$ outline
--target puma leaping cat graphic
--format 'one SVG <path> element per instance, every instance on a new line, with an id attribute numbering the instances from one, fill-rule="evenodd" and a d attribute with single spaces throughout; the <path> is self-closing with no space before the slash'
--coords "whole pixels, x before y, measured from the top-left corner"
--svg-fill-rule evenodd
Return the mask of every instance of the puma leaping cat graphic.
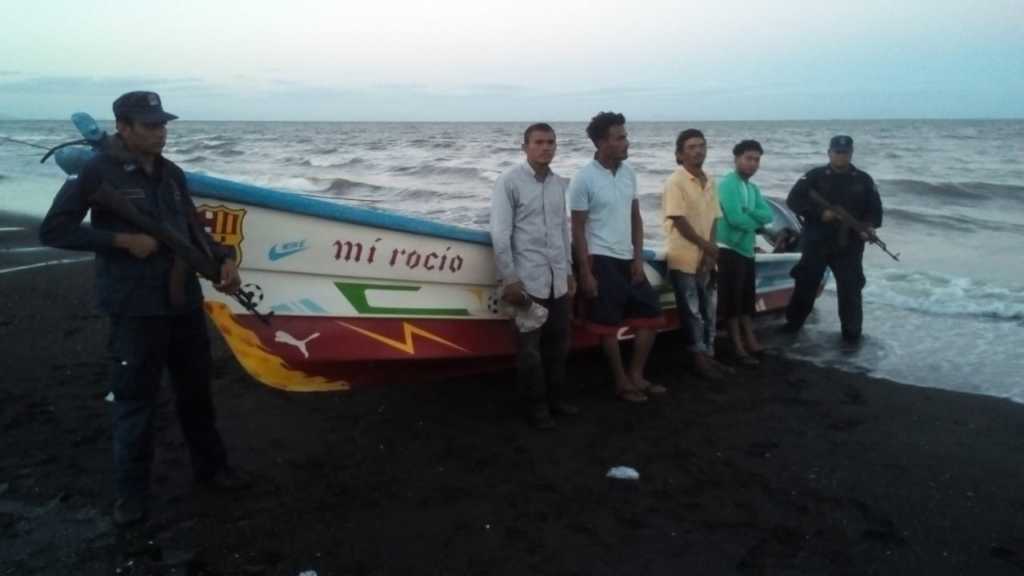
<path id="1" fill-rule="evenodd" d="M 305 358 L 309 359 L 309 355 L 306 346 L 307 343 L 321 335 L 319 332 L 313 334 L 303 340 L 300 340 L 285 332 L 280 330 L 275 333 L 275 341 L 297 347 L 301 351 Z"/>

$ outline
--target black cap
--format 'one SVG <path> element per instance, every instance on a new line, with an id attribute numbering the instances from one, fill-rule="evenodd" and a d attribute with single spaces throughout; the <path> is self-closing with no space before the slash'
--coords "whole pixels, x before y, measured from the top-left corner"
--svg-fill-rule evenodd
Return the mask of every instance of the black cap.
<path id="1" fill-rule="evenodd" d="M 853 152 L 853 140 L 850 136 L 844 135 L 837 135 L 831 138 L 830 143 L 829 150 L 837 152 Z"/>
<path id="2" fill-rule="evenodd" d="M 165 122 L 177 119 L 178 117 L 163 110 L 160 97 L 157 93 L 146 91 L 133 91 L 122 95 L 113 102 L 113 110 L 115 118 L 124 119 L 146 123 Z"/>

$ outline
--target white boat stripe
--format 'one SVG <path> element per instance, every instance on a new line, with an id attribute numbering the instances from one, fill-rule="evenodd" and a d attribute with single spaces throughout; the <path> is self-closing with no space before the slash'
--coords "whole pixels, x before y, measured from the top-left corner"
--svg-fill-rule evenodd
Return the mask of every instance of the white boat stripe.
<path id="1" fill-rule="evenodd" d="M 0 232 L 19 231 L 25 229 L 22 227 L 0 227 Z"/>
<path id="2" fill-rule="evenodd" d="M 89 257 L 85 257 L 83 258 L 63 259 L 38 263 L 22 266 L 4 269 L 0 270 L 0 275 L 13 272 L 29 269 L 46 266 L 73 263 L 91 259 Z"/>

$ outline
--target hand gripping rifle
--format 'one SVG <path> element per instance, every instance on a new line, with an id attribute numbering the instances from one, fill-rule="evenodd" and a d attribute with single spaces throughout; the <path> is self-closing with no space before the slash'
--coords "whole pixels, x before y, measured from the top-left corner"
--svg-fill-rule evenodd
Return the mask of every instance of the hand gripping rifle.
<path id="1" fill-rule="evenodd" d="M 171 250 L 175 258 L 171 273 L 171 280 L 169 289 L 172 302 L 184 303 L 183 287 L 188 268 L 192 268 L 202 276 L 215 284 L 220 283 L 220 265 L 206 252 L 196 247 L 193 243 L 171 228 L 145 215 L 136 209 L 132 203 L 108 186 L 103 184 L 90 199 L 91 203 L 109 210 L 150 236 Z M 239 289 L 230 295 L 244 308 L 266 325 L 270 325 L 270 317 L 274 312 L 261 313 L 253 300 L 253 293 Z"/>
<path id="2" fill-rule="evenodd" d="M 872 229 L 855 218 L 848 212 L 844 208 L 831 204 L 826 200 L 815 189 L 809 189 L 809 198 L 817 204 L 824 210 L 829 210 L 840 220 L 840 240 L 841 244 L 845 244 L 847 236 L 849 230 L 852 230 L 866 237 L 868 242 L 877 246 L 894 260 L 899 261 L 899 253 L 894 253 L 890 251 L 884 241 L 882 241 Z"/>

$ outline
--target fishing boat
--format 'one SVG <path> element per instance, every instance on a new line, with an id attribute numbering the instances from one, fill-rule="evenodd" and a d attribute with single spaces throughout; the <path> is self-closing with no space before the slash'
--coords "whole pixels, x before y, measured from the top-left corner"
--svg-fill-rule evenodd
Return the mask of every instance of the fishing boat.
<path id="1" fill-rule="evenodd" d="M 490 238 L 487 232 L 305 194 L 260 187 L 195 172 L 186 172 L 188 185 L 207 231 L 219 242 L 236 248 L 243 284 L 257 310 L 273 313 L 268 323 L 235 300 L 202 281 L 207 313 L 244 369 L 262 384 L 289 391 L 331 391 L 378 383 L 428 379 L 485 371 L 510 365 L 517 349 L 514 328 L 500 302 Z M 756 307 L 762 313 L 784 308 L 794 285 L 788 273 L 799 257 L 799 253 L 759 253 L 756 257 Z M 71 118 L 84 138 L 54 152 L 58 164 L 68 175 L 77 173 L 106 137 L 92 118 L 80 112 Z M 659 292 L 666 315 L 665 331 L 679 326 L 662 250 L 644 251 L 646 277 Z M 800 229 L 798 220 L 781 202 L 769 199 L 776 216 L 771 230 Z M 572 344 L 575 349 L 599 345 L 597 337 L 578 324 L 573 327 Z M 620 339 L 632 338 L 628 329 L 621 330 Z"/>

